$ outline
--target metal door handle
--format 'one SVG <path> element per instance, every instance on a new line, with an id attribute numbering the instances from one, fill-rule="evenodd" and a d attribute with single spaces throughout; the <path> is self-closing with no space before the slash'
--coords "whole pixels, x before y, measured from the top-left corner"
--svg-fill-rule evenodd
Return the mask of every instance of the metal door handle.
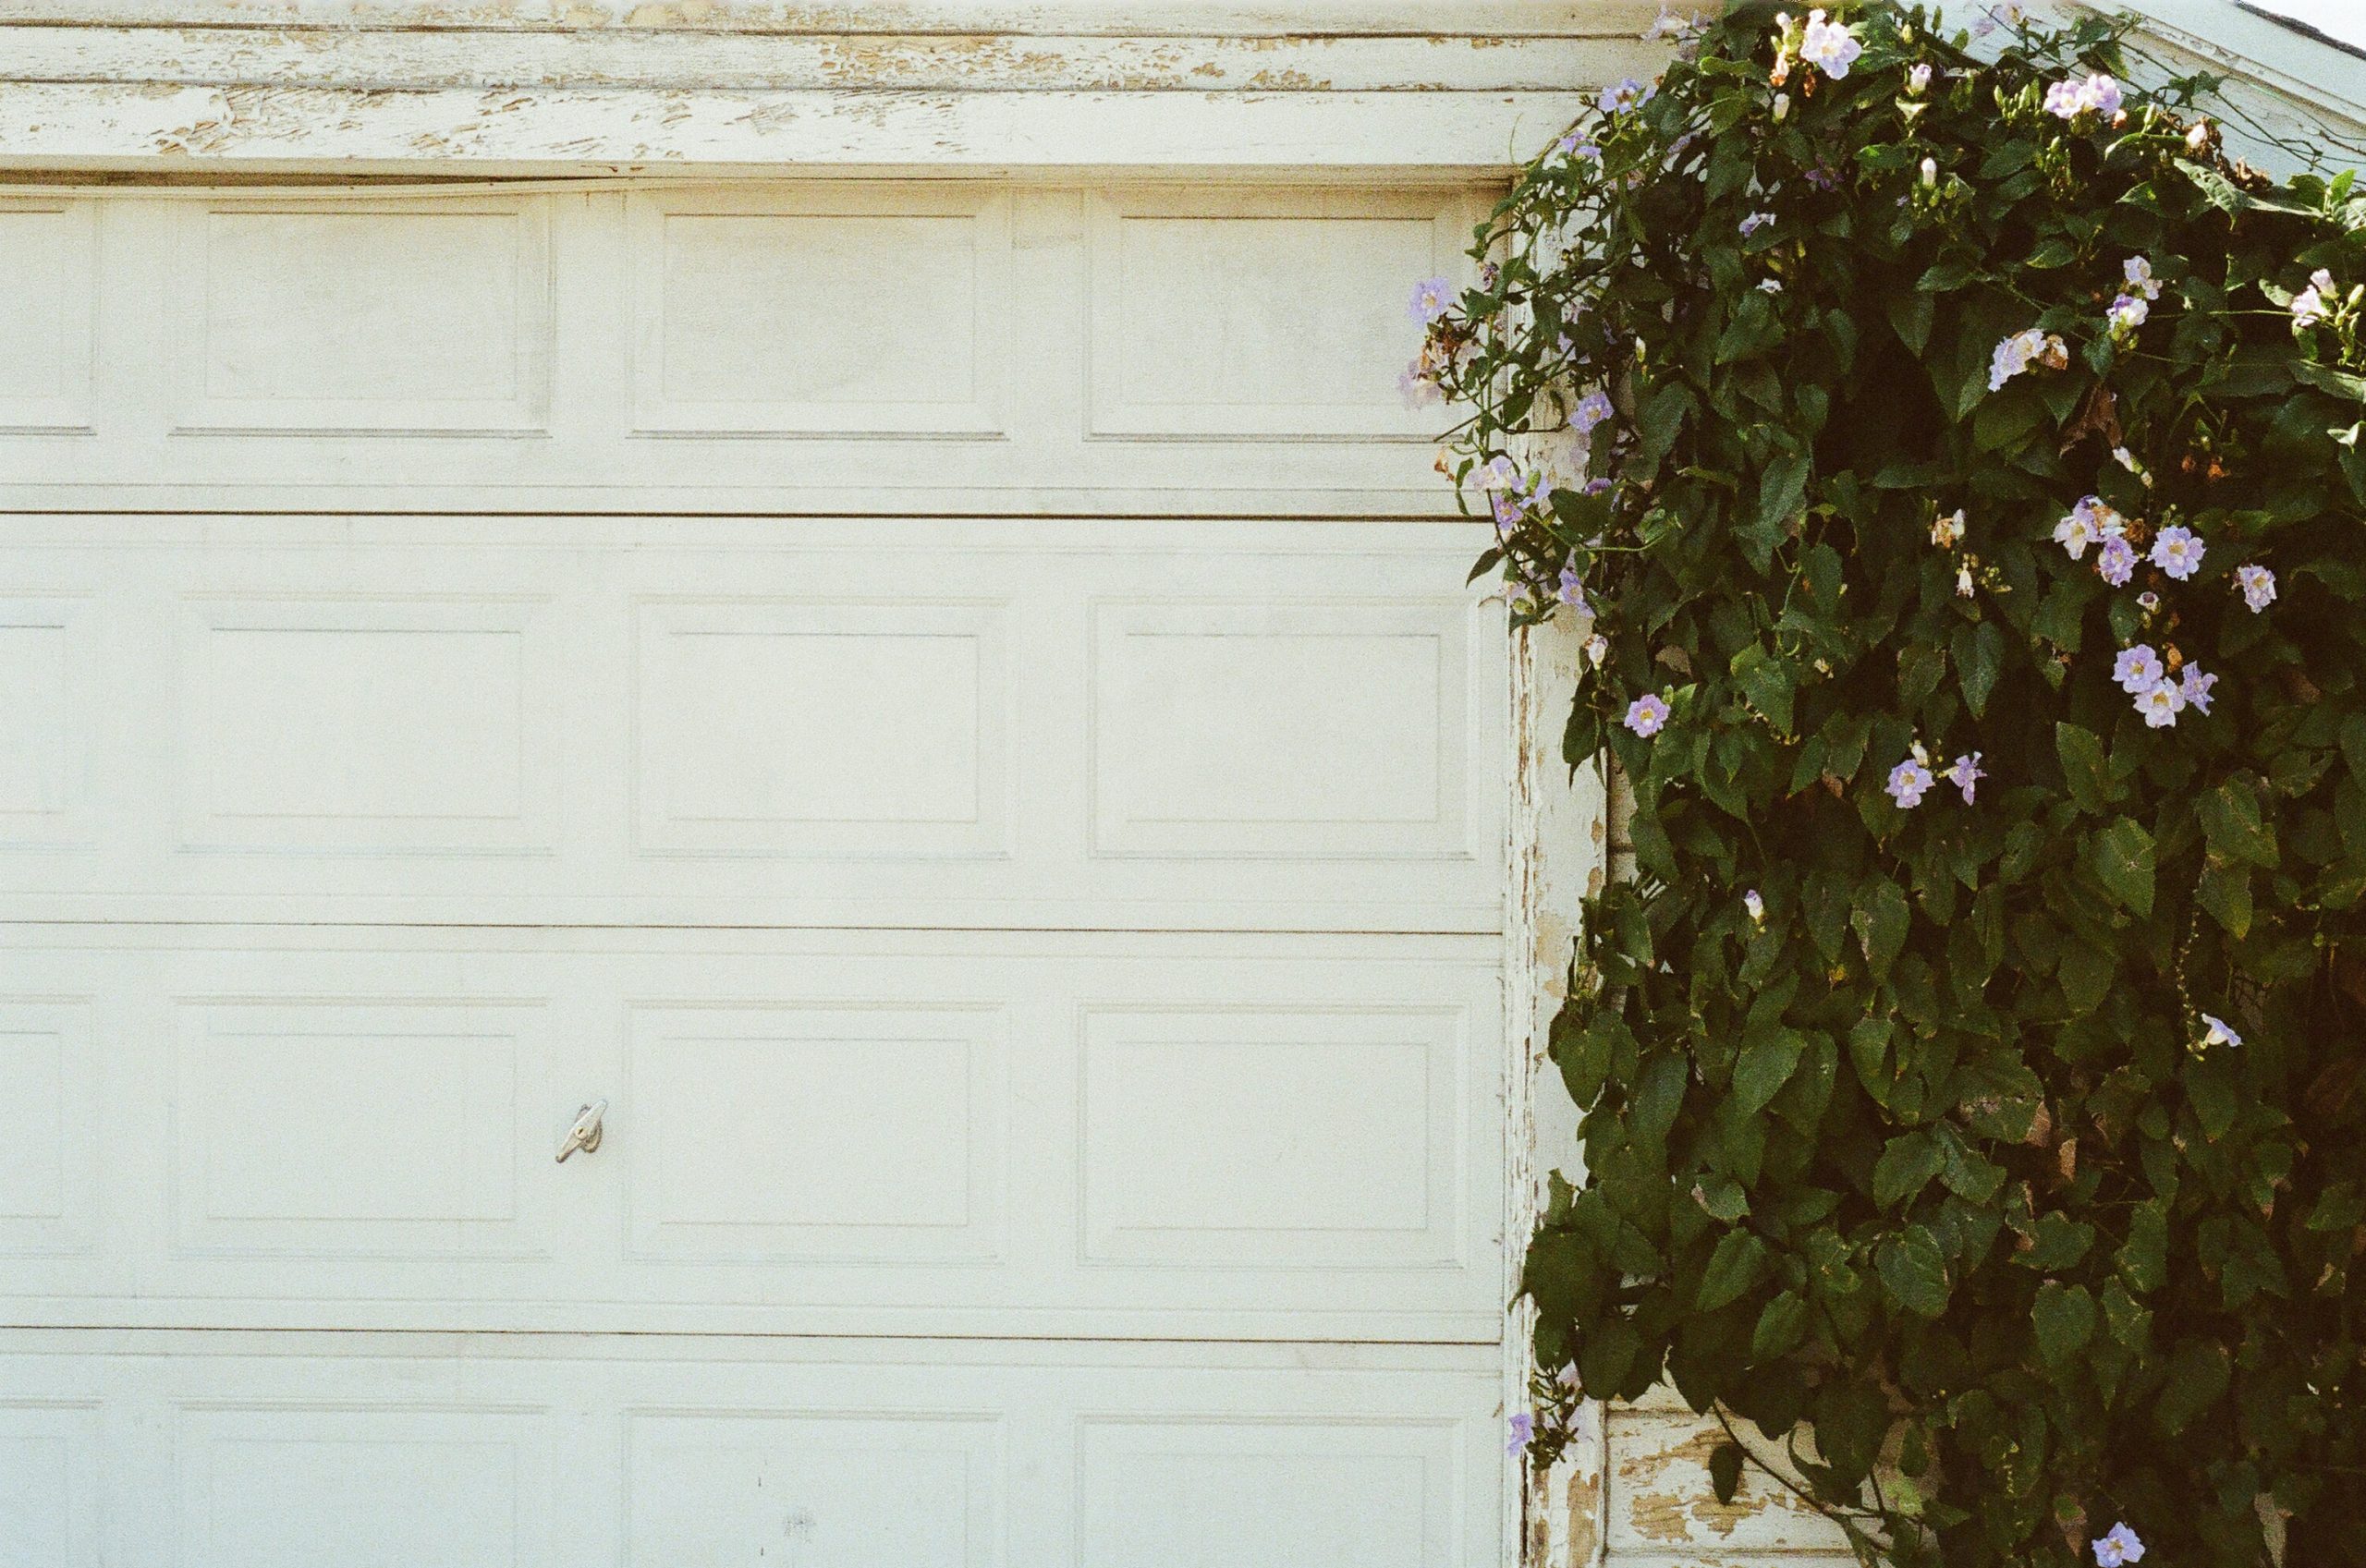
<path id="1" fill-rule="evenodd" d="M 561 1143 L 556 1157 L 557 1162 L 564 1162 L 578 1150 L 587 1153 L 596 1151 L 601 1143 L 604 1130 L 603 1119 L 609 1103 L 605 1099 L 599 1099 L 583 1106 Z"/>

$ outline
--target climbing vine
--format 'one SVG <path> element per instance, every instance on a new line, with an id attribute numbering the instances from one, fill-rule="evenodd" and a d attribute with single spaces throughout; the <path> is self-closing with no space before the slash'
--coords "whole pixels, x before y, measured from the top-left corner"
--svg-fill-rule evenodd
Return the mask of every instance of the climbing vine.
<path id="1" fill-rule="evenodd" d="M 1446 467 L 1498 537 L 1473 574 L 1499 577 L 1517 621 L 1579 618 L 1585 666 L 1563 745 L 1572 767 L 1606 767 L 1628 801 L 1632 869 L 1592 893 L 1551 1054 L 1581 1108 L 1582 1184 L 1556 1188 L 1525 1261 L 1541 1378 L 1515 1434 L 1540 1465 L 1566 1444 L 1580 1396 L 1627 1400 L 1663 1381 L 1726 1424 L 1715 1486 L 1793 1484 L 1844 1526 L 1864 1559 L 1909 1565 L 2366 1563 L 2366 202 L 2347 174 L 2272 181 L 2227 156 L 2198 79 L 2140 91 L 2114 22 L 1947 32 L 1921 9 L 1884 5 L 1793 16 L 1746 5 L 1687 33 L 1657 83 L 1625 82 L 1530 165 L 1477 239 L 1478 282 L 1416 291 L 1427 334 L 1405 390 L 1457 409 Z"/>

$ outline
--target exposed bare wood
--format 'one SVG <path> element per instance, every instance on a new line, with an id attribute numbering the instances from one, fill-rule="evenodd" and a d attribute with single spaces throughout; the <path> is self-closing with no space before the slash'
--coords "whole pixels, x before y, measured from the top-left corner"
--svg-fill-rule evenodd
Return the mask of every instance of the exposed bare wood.
<path id="1" fill-rule="evenodd" d="M 1582 94 L 1097 92 L 560 91 L 392 92 L 350 90 L 0 84 L 0 169 L 136 169 L 183 160 L 261 170 L 414 168 L 430 161 L 492 173 L 646 166 L 681 171 L 833 166 L 985 168 L 1101 166 L 1498 168 L 1524 155 L 1579 112 Z"/>
<path id="2" fill-rule="evenodd" d="M 913 91 L 1564 91 L 1653 71 L 1665 51 L 1638 38 L 1399 37 L 1128 39 L 1084 36 L 1022 38 L 1000 33 L 810 36 L 667 31 L 487 32 L 21 26 L 4 32 L 9 81 L 424 91 L 445 89 L 638 89 L 665 91 L 902 90 Z"/>
<path id="3" fill-rule="evenodd" d="M 1639 32 L 1661 12 L 1656 0 L 0 0 L 0 23 L 38 22 L 140 26 L 231 25 L 430 30 L 667 29 L 790 33 L 999 32 L 1025 34 L 1079 32 L 1120 36 L 1281 36 L 1323 34 L 1611 36 Z"/>

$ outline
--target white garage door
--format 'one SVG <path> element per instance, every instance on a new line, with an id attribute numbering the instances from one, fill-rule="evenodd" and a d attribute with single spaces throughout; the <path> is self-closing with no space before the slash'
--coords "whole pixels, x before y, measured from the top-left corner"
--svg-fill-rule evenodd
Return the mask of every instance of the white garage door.
<path id="1" fill-rule="evenodd" d="M 1275 433 L 1346 493 L 1385 496 L 1420 452 L 1357 375 L 1404 334 L 1394 274 L 1431 259 L 1458 196 L 1141 198 L 1057 191 L 903 197 L 717 199 L 669 229 L 679 199 L 518 198 L 483 212 L 157 197 L 26 205 L 0 226 L 55 299 L 0 329 L 63 378 L 0 453 L 10 483 L 86 509 L 6 518 L 0 602 L 0 1562 L 52 1568 L 534 1568 L 782 1563 L 800 1568 L 1477 1568 L 1501 1552 L 1505 1182 L 1501 894 L 1506 674 L 1502 629 L 1455 590 L 1470 540 L 1428 521 L 1158 518 L 1189 472 L 1272 463 Z M 961 500 L 938 516 L 701 517 L 683 499 L 683 444 L 746 471 L 758 446 L 793 489 L 831 462 L 895 466 Z M 924 305 L 1005 346 L 1030 213 L 1062 298 L 1024 371 L 930 346 Z M 1313 361 L 1226 404 L 1162 313 L 1199 310 L 1251 368 L 1320 328 Z M 815 277 L 909 250 L 926 286 L 814 325 Z M 1078 447 L 1109 517 L 1025 516 Z M 812 378 L 784 371 L 800 334 L 856 332 L 874 356 Z M 544 506 L 569 448 L 609 505 Z M 405 516 L 360 504 L 406 484 L 445 505 Z M 598 1147 L 555 1158 L 585 1107 L 603 1108 Z M 171 482 L 182 509 L 91 509 Z M 577 373 L 607 352 L 641 355 L 639 376 Z"/>

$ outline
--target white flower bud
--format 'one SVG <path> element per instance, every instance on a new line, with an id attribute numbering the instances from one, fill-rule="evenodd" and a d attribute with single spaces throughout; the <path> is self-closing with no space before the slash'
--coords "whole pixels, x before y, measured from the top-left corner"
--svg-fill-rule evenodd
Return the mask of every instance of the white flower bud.
<path id="1" fill-rule="evenodd" d="M 1920 168 L 1921 183 L 1927 188 L 1935 187 L 1937 176 L 1937 166 L 1933 158 L 1926 157 L 1921 161 Z"/>

